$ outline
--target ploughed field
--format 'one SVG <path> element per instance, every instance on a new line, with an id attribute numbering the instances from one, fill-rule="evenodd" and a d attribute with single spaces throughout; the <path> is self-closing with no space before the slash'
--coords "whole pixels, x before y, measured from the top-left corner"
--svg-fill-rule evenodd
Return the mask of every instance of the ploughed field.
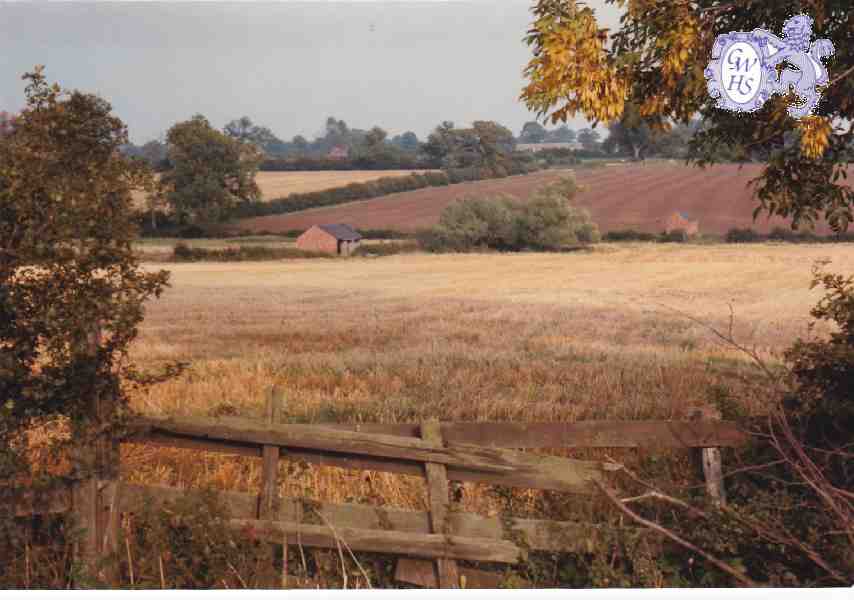
<path id="1" fill-rule="evenodd" d="M 756 202 L 747 183 L 761 173 L 760 165 L 717 165 L 704 170 L 679 163 L 652 163 L 648 165 L 623 165 L 598 169 L 579 169 L 576 174 L 577 180 L 587 188 L 577 196 L 576 204 L 588 209 L 603 232 L 618 229 L 632 229 L 652 233 L 662 232 L 664 220 L 675 211 L 683 212 L 692 220 L 699 220 L 701 233 L 722 235 L 734 227 L 750 227 L 766 233 L 776 226 L 788 227 L 786 220 L 761 217 L 754 223 L 752 215 Z M 247 219 L 240 222 L 240 227 L 247 230 L 276 232 L 308 228 L 315 224 L 341 222 L 368 229 L 392 229 L 409 232 L 436 224 L 444 207 L 463 196 L 484 197 L 507 194 L 524 201 L 536 188 L 556 180 L 566 172 L 546 171 L 529 175 L 466 183 L 394 194 L 374 199 L 286 214 Z M 828 229 L 820 224 L 818 233 L 827 233 Z"/>
<path id="2" fill-rule="evenodd" d="M 737 352 L 723 346 L 690 316 L 726 330 L 733 305 L 733 332 L 741 344 L 755 347 L 772 365 L 779 363 L 779 353 L 807 330 L 808 312 L 822 292 L 809 289 L 811 263 L 830 257 L 834 271 L 854 272 L 854 247 L 843 244 L 809 245 L 767 244 L 749 245 L 601 244 L 591 251 L 562 254 L 399 255 L 390 257 L 245 263 L 146 264 L 146 269 L 169 268 L 173 286 L 151 303 L 131 355 L 146 369 L 171 361 L 190 361 L 191 367 L 181 377 L 132 396 L 133 407 L 152 415 L 237 415 L 260 418 L 266 390 L 274 384 L 285 392 L 284 420 L 295 422 L 416 422 L 432 417 L 450 421 L 572 421 L 598 419 L 683 419 L 695 407 L 716 403 L 754 415 L 762 413 L 768 397 L 759 373 Z M 183 486 L 209 485 L 257 494 L 261 460 L 130 445 L 124 447 L 123 477 L 131 481 Z M 421 478 L 294 464 L 284 459 L 281 494 L 335 502 L 352 502 L 424 509 L 425 493 Z M 592 519 L 603 503 L 514 491 L 514 514 L 551 518 Z M 507 499 L 486 486 L 465 484 L 463 509 L 493 515 Z M 643 472 L 643 451 L 560 450 L 566 457 L 619 459 Z M 689 454 L 675 452 L 668 463 L 668 478 L 690 485 L 696 475 Z"/>

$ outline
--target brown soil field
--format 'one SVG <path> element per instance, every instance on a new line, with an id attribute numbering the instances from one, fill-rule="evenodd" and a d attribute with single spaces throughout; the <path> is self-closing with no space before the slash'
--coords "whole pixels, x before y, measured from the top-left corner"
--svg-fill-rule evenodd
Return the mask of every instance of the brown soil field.
<path id="1" fill-rule="evenodd" d="M 577 171 L 576 178 L 586 189 L 578 195 L 576 202 L 589 210 L 602 231 L 630 228 L 652 233 L 661 232 L 664 219 L 676 211 L 684 212 L 691 220 L 699 219 L 701 233 L 722 234 L 734 227 L 750 227 L 765 233 L 777 226 L 789 227 L 785 219 L 759 217 L 754 223 L 752 214 L 757 203 L 747 183 L 760 174 L 761 166 L 718 165 L 704 169 L 677 164 L 651 164 L 646 166 L 634 165 Z M 243 229 L 273 232 L 307 228 L 318 223 L 344 222 L 360 228 L 383 228 L 411 231 L 436 224 L 443 208 L 460 197 L 508 194 L 524 201 L 536 188 L 560 178 L 567 171 L 547 171 L 525 176 L 460 184 L 401 193 L 370 200 L 288 214 L 249 219 L 239 223 Z M 816 228 L 819 233 L 829 232 L 823 223 Z"/>

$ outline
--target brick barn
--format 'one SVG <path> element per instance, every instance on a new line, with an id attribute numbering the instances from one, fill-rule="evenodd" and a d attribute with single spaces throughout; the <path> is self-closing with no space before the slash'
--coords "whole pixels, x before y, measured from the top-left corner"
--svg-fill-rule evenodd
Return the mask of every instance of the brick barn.
<path id="1" fill-rule="evenodd" d="M 296 243 L 297 248 L 304 250 L 348 256 L 360 245 L 362 236 L 350 226 L 345 224 L 327 224 L 313 226 L 297 238 Z"/>
<path id="2" fill-rule="evenodd" d="M 667 234 L 674 230 L 681 229 L 685 231 L 690 236 L 699 234 L 699 221 L 690 221 L 684 213 L 679 212 L 675 212 L 664 220 L 664 229 Z"/>

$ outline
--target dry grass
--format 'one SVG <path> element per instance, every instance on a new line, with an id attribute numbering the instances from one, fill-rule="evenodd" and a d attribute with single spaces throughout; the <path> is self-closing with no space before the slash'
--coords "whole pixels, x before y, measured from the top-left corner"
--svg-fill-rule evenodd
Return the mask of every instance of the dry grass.
<path id="1" fill-rule="evenodd" d="M 394 170 L 374 171 L 316 171 L 294 172 L 259 172 L 255 179 L 262 191 L 263 199 L 268 200 L 284 197 L 293 193 L 304 193 L 324 190 L 347 185 L 351 183 L 362 183 L 385 177 L 394 177 L 407 176 L 414 172 L 419 173 L 428 172 L 424 170 Z"/>
<path id="2" fill-rule="evenodd" d="M 767 396 L 754 370 L 740 355 L 718 345 L 704 329 L 677 313 L 681 311 L 715 325 L 727 327 L 731 303 L 736 315 L 734 332 L 741 341 L 756 346 L 773 363 L 796 336 L 804 335 L 809 310 L 821 293 L 808 289 L 813 261 L 831 258 L 835 272 L 854 272 L 854 249 L 849 245 L 796 246 L 792 245 L 708 246 L 603 244 L 591 252 L 563 254 L 406 255 L 375 259 L 160 265 L 172 270 L 172 288 L 150 306 L 132 357 L 146 369 L 173 360 L 191 361 L 192 367 L 182 377 L 132 397 L 136 410 L 155 415 L 230 414 L 260 417 L 266 389 L 279 385 L 286 393 L 284 419 L 297 422 L 350 421 L 416 422 L 429 417 L 451 420 L 573 421 L 595 419 L 682 419 L 695 407 L 721 401 L 747 414 L 762 414 Z M 260 489 L 260 460 L 124 444 L 121 476 L 132 482 L 190 487 L 203 486 L 254 493 Z M 290 463 L 283 457 L 280 493 L 291 497 L 426 509 L 425 489 L 419 478 Z M 615 519 L 598 500 L 517 490 L 512 494 L 513 514 L 583 521 Z M 696 468 L 686 453 L 674 452 L 652 470 L 659 486 L 696 486 Z M 508 495 L 486 486 L 465 484 L 461 509 L 494 516 L 507 507 Z M 641 451 L 560 451 L 578 458 L 610 457 L 642 470 L 649 455 Z M 293 579 L 292 585 L 340 586 L 335 578 L 321 573 L 311 580 Z"/>
<path id="3" fill-rule="evenodd" d="M 152 414 L 202 414 L 225 409 L 245 416 L 260 415 L 265 391 L 271 385 L 283 386 L 287 397 L 286 418 L 293 421 L 416 421 L 430 416 L 448 420 L 547 420 L 683 418 L 691 408 L 728 396 L 749 413 L 762 413 L 764 396 L 743 358 L 717 345 L 703 329 L 672 311 L 678 309 L 717 325 L 727 325 L 730 302 L 736 313 L 735 333 L 741 340 L 758 346 L 772 361 L 796 336 L 804 334 L 809 309 L 819 294 L 808 290 L 811 262 L 829 257 L 838 271 L 854 271 L 854 250 L 844 245 L 803 246 L 777 245 L 692 247 L 675 245 L 603 246 L 591 253 L 495 255 L 417 255 L 338 261 L 297 260 L 269 263 L 171 265 L 173 288 L 151 306 L 133 356 L 145 366 L 172 360 L 193 361 L 189 373 L 134 399 L 135 408 Z M 126 448 L 125 476 L 135 481 L 188 485 L 214 483 L 221 488 L 256 492 L 259 484 L 259 462 L 138 447 Z M 332 501 L 356 500 L 416 508 L 425 506 L 420 480 L 326 468 L 303 468 L 283 478 L 282 493 Z M 467 494 L 466 508 L 483 512 L 496 511 L 495 499 L 479 492 Z"/>

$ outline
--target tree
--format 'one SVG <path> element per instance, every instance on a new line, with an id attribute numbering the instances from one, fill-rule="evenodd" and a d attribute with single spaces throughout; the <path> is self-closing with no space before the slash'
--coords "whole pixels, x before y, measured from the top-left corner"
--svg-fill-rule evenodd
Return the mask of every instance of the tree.
<path id="1" fill-rule="evenodd" d="M 297 135 L 292 138 L 291 144 L 296 151 L 300 154 L 304 154 L 308 151 L 309 145 L 308 141 L 305 137 L 301 135 Z"/>
<path id="2" fill-rule="evenodd" d="M 391 143 L 406 152 L 414 153 L 418 151 L 420 143 L 416 134 L 410 130 L 404 133 L 393 137 Z"/>
<path id="3" fill-rule="evenodd" d="M 548 131 L 539 123 L 535 121 L 529 121 L 524 124 L 522 130 L 518 139 L 519 143 L 541 143 L 546 141 Z"/>
<path id="4" fill-rule="evenodd" d="M 524 71 L 529 81 L 521 95 L 529 108 L 558 122 L 580 113 L 592 121 L 614 122 L 623 113 L 625 101 L 636 104 L 643 119 L 654 129 L 667 129 L 670 121 L 687 123 L 699 113 L 705 126 L 693 135 L 691 145 L 696 165 L 714 163 L 721 144 L 735 148 L 741 157 L 760 156 L 766 166 L 756 180 L 757 216 L 762 212 L 791 219 L 794 228 L 824 217 L 835 230 L 846 230 L 852 218 L 854 191 L 843 175 L 851 161 L 850 147 L 854 135 L 854 49 L 851 44 L 850 6 L 836 0 L 765 2 L 750 0 L 738 3 L 715 0 L 659 2 L 640 0 L 630 2 L 618 31 L 609 36 L 609 31 L 599 27 L 593 10 L 571 0 L 538 0 L 533 9 L 535 19 L 526 39 L 534 54 Z M 745 116 L 718 109 L 708 92 L 705 72 L 716 36 L 733 31 L 752 31 L 758 27 L 780 33 L 788 19 L 799 12 L 814 16 L 815 37 L 830 39 L 834 48 L 830 80 L 822 91 L 822 99 L 813 115 L 796 121 L 786 111 L 793 96 L 773 95 L 761 109 Z M 796 143 L 787 144 L 787 133 Z"/>
<path id="5" fill-rule="evenodd" d="M 33 425 L 63 417 L 69 419 L 73 443 L 94 444 L 95 428 L 105 434 L 127 406 L 127 385 L 141 381 L 128 358 L 128 349 L 143 318 L 143 304 L 150 298 L 159 296 L 168 280 L 168 272 L 142 270 L 131 246 L 137 234 L 131 190 L 153 186 L 153 175 L 145 163 L 122 155 L 118 149 L 128 143 L 126 126 L 111 111 L 111 106 L 100 97 L 78 91 L 68 92 L 47 83 L 41 66 L 24 75 L 26 106 L 16 119 L 14 130 L 0 140 L 0 400 L 0 479 L 8 480 L 18 469 L 26 469 L 24 432 Z M 117 406 L 103 413 L 93 414 L 92 399 L 106 395 L 116 399 Z M 105 336 L 94 355 L 86 342 L 94 324 L 100 324 Z"/>
<path id="6" fill-rule="evenodd" d="M 262 157 L 255 146 L 230 137 L 212 128 L 204 116 L 196 115 L 190 120 L 175 124 L 167 133 L 168 153 L 172 169 L 164 174 L 162 180 L 168 188 L 166 196 L 168 202 L 182 221 L 211 222 L 227 218 L 230 210 L 238 203 L 260 199 L 260 191 L 254 180 Z"/>
<path id="7" fill-rule="evenodd" d="M 555 130 L 553 130 L 548 132 L 545 141 L 549 142 L 568 143 L 572 143 L 576 141 L 576 132 L 565 125 L 567 124 L 563 124 Z"/>
<path id="8" fill-rule="evenodd" d="M 653 145 L 653 135 L 649 126 L 641 117 L 636 105 L 627 103 L 620 118 L 608 124 L 609 134 L 604 144 L 608 147 L 615 147 L 632 155 L 635 160 L 643 160 L 649 154 L 649 150 Z"/>
<path id="9" fill-rule="evenodd" d="M 599 146 L 599 141 L 601 137 L 597 131 L 586 128 L 579 131 L 577 138 L 579 142 L 585 150 L 596 150 Z"/>
<path id="10" fill-rule="evenodd" d="M 226 135 L 241 142 L 254 144 L 261 150 L 268 151 L 273 145 L 281 145 L 283 142 L 276 137 L 269 128 L 254 125 L 249 117 L 245 116 L 238 119 L 233 120 L 226 125 L 223 130 Z"/>
<path id="11" fill-rule="evenodd" d="M 427 142 L 421 147 L 424 152 L 435 165 L 442 167 L 446 167 L 452 153 L 456 146 L 455 135 L 455 124 L 451 121 L 442 121 L 428 137 Z"/>

